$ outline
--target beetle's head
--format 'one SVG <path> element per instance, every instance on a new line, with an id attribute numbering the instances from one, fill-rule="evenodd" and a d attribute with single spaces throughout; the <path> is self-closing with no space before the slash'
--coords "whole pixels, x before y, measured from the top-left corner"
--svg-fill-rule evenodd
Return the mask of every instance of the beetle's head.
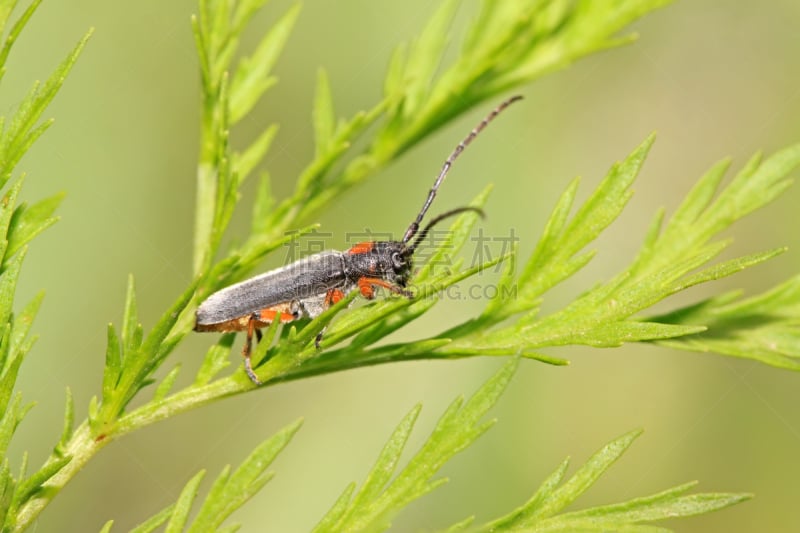
<path id="1" fill-rule="evenodd" d="M 413 264 L 412 260 L 414 251 L 401 242 L 393 241 L 384 241 L 375 243 L 375 248 L 376 256 L 380 258 L 377 268 L 383 278 L 405 288 L 412 274 Z"/>

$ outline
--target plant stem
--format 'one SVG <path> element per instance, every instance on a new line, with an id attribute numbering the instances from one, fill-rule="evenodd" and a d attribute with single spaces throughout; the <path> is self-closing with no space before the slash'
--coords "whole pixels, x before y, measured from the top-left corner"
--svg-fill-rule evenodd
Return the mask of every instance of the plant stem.
<path id="1" fill-rule="evenodd" d="M 197 175 L 197 192 L 196 201 L 195 234 L 193 265 L 193 271 L 195 275 L 204 270 L 204 265 L 209 262 L 210 246 L 210 236 L 212 227 L 216 193 L 216 171 L 213 164 L 203 163 L 198 164 Z"/>
<path id="2" fill-rule="evenodd" d="M 200 386 L 191 386 L 157 402 L 150 402 L 121 417 L 114 426 L 109 437 L 115 438 L 126 434 L 138 429 L 212 402 L 216 400 L 244 392 L 256 387 L 246 377 L 243 372 L 219 379 L 208 384 Z"/>
<path id="3" fill-rule="evenodd" d="M 109 438 L 98 440 L 92 435 L 88 421 L 84 421 L 76 430 L 64 449 L 64 455 L 71 456 L 71 461 L 44 484 L 37 497 L 31 499 L 18 510 L 16 523 L 13 530 L 16 533 L 26 530 L 36 519 L 40 513 L 50 502 L 96 453 L 110 442 Z M 60 456 L 52 455 L 44 466 L 48 466 L 60 458 Z"/>
<path id="4" fill-rule="evenodd" d="M 107 444 L 128 433 L 172 416 L 206 404 L 221 398 L 242 392 L 253 387 L 236 375 L 218 380 L 208 385 L 187 388 L 161 401 L 148 404 L 121 418 L 102 439 L 92 434 L 88 420 L 84 420 L 76 430 L 64 448 L 64 454 L 73 458 L 60 471 L 44 484 L 39 496 L 30 500 L 18 510 L 14 533 L 21 532 L 31 526 L 41 512 L 83 467 Z M 57 461 L 61 456 L 53 454 L 48 459 L 43 468 Z"/>
<path id="5" fill-rule="evenodd" d="M 216 124 L 214 118 L 215 101 L 207 95 L 204 102 L 200 136 L 200 151 L 197 172 L 197 190 L 195 210 L 193 273 L 197 275 L 209 266 L 213 252 L 211 242 L 211 237 L 217 200 L 218 172 L 215 156 L 217 148 Z"/>

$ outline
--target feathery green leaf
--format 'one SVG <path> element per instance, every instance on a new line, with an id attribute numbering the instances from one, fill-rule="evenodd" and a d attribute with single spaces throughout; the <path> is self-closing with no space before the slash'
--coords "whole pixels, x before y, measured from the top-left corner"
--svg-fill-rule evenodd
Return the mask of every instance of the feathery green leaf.
<path id="1" fill-rule="evenodd" d="M 201 470 L 186 484 L 179 497 L 174 507 L 169 520 L 166 525 L 165 529 L 165 533 L 182 533 L 188 521 L 188 516 L 191 510 L 192 505 L 197 495 L 200 483 L 205 475 L 205 471 Z"/>
<path id="2" fill-rule="evenodd" d="M 342 498 L 350 498 L 350 489 L 336 502 L 330 512 L 315 528 L 315 533 L 330 531 L 383 531 L 389 527 L 394 516 L 409 503 L 439 486 L 445 479 L 430 480 L 448 460 L 468 446 L 494 423 L 479 423 L 488 410 L 496 403 L 516 370 L 517 359 L 506 364 L 465 403 L 461 398 L 457 399 L 442 416 L 427 441 L 405 467 L 390 481 L 420 410 L 420 406 L 416 406 L 403 420 L 388 441 L 362 487 L 346 506 Z"/>
<path id="3" fill-rule="evenodd" d="M 269 481 L 273 475 L 265 471 L 278 454 L 288 443 L 300 427 L 302 421 L 298 420 L 283 429 L 257 447 L 232 474 L 227 466 L 214 483 L 204 503 L 190 527 L 186 529 L 187 533 L 196 533 L 217 530 L 232 512 L 239 508 Z"/>
<path id="4" fill-rule="evenodd" d="M 649 522 L 712 512 L 751 498 L 746 494 L 707 493 L 703 494 L 687 494 L 697 483 L 692 482 L 665 490 L 656 494 L 619 503 L 559 514 L 562 510 L 572 503 L 599 479 L 613 463 L 619 459 L 641 433 L 637 430 L 623 435 L 602 448 L 570 478 L 562 484 L 569 462 L 565 461 L 545 480 L 536 492 L 526 503 L 505 516 L 482 526 L 476 530 L 481 532 L 500 531 L 583 531 L 592 532 L 613 531 L 669 531 L 649 525 Z"/>
<path id="5" fill-rule="evenodd" d="M 36 124 L 44 111 L 57 93 L 77 59 L 81 51 L 91 35 L 91 30 L 81 39 L 73 50 L 42 86 L 36 83 L 28 96 L 23 100 L 14 116 L 0 133 L 0 187 L 5 185 L 18 161 L 49 125 L 53 121 L 46 121 L 37 127 Z"/>

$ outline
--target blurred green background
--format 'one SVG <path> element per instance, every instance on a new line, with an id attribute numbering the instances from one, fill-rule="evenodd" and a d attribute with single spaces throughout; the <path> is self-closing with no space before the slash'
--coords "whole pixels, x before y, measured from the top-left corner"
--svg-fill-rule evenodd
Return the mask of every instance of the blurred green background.
<path id="1" fill-rule="evenodd" d="M 196 10 L 194 1 L 45 2 L 16 46 L 0 94 L 6 115 L 35 79 L 44 79 L 89 26 L 97 32 L 48 113 L 58 121 L 19 165 L 29 175 L 23 195 L 31 201 L 65 189 L 62 221 L 35 242 L 26 260 L 18 302 L 45 288 L 48 296 L 34 328 L 42 337 L 23 368 L 18 388 L 38 404 L 22 425 L 12 448 L 15 458 L 28 449 L 32 465 L 42 462 L 60 432 L 66 385 L 73 389 L 80 418 L 100 385 L 107 322 L 120 320 L 127 274 L 135 274 L 143 322 L 148 327 L 190 280 L 190 247 L 199 115 L 197 65 L 188 17 Z M 527 99 L 501 118 L 459 162 L 442 191 L 433 212 L 464 204 L 490 182 L 496 185 L 487 208 L 486 234 L 506 235 L 514 227 L 524 255 L 531 251 L 556 197 L 574 175 L 583 175 L 582 199 L 614 161 L 624 157 L 653 129 L 659 134 L 628 209 L 595 246 L 602 251 L 582 274 L 554 292 L 545 304 L 553 310 L 599 279 L 607 279 L 632 259 L 654 210 L 663 205 L 672 210 L 700 173 L 722 156 L 733 155 L 736 170 L 757 148 L 772 151 L 800 139 L 800 4 L 795 0 L 756 3 L 702 0 L 677 3 L 637 23 L 638 43 L 595 56 L 520 91 Z M 618 501 L 698 478 L 704 491 L 753 491 L 755 500 L 713 515 L 667 524 L 681 531 L 799 531 L 800 376 L 747 361 L 640 346 L 611 350 L 572 349 L 549 352 L 572 360 L 566 369 L 526 360 L 494 413 L 500 423 L 443 470 L 452 482 L 410 507 L 395 524 L 397 532 L 439 528 L 474 513 L 484 521 L 520 504 L 567 454 L 578 464 L 609 440 L 637 426 L 647 430 L 623 460 L 579 502 L 580 506 Z M 397 421 L 419 400 L 425 406 L 410 449 L 415 449 L 447 404 L 458 394 L 472 392 L 503 361 L 477 359 L 453 362 L 421 362 L 366 369 L 268 388 L 185 414 L 129 436 L 103 450 L 42 515 L 36 531 L 95 532 L 111 517 L 122 532 L 174 500 L 189 477 L 203 467 L 215 476 L 224 464 L 237 463 L 261 440 L 302 415 L 306 424 L 273 466 L 278 476 L 236 516 L 245 531 L 308 531 L 350 481 L 361 480 Z M 274 121 L 282 126 L 267 162 L 277 194 L 285 196 L 312 153 L 310 107 L 317 68 L 328 69 L 339 115 L 346 116 L 377 101 L 390 50 L 417 34 L 435 7 L 421 0 L 394 3 L 355 1 L 308 2 L 276 71 L 281 80 L 233 139 L 242 142 Z M 491 105 L 453 123 L 319 217 L 323 231 L 403 231 L 448 151 Z M 664 303 L 662 310 L 734 287 L 758 292 L 797 272 L 800 261 L 797 221 L 800 190 L 797 186 L 771 206 L 734 227 L 731 255 L 790 245 L 790 251 L 767 264 Z M 480 301 L 443 301 L 421 322 L 398 335 L 397 339 L 434 333 L 479 311 Z M 214 336 L 193 334 L 173 357 L 194 371 Z M 252 43 L 292 2 L 276 0 L 258 17 L 249 34 Z M 476 1 L 464 3 L 452 31 L 456 44 L 476 8 Z M 246 201 L 232 230 L 243 229 L 250 211 Z M 281 262 L 277 253 L 264 268 Z"/>

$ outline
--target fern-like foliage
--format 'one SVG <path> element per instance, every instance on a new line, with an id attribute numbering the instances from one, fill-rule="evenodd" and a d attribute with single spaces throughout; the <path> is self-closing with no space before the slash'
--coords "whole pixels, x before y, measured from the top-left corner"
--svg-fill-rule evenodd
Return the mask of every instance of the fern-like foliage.
<path id="1" fill-rule="evenodd" d="M 421 407 L 417 406 L 404 418 L 390 438 L 360 489 L 356 493 L 354 484 L 348 486 L 316 528 L 315 533 L 351 531 L 356 532 L 379 532 L 389 528 L 394 517 L 412 501 L 423 496 L 446 482 L 446 478 L 432 479 L 444 463 L 468 446 L 493 425 L 494 421 L 480 423 L 481 419 L 497 401 L 513 375 L 518 360 L 511 360 L 467 401 L 459 397 L 444 413 L 428 439 L 403 470 L 396 472 L 399 461 Z M 747 494 L 710 493 L 706 494 L 687 494 L 697 483 L 687 483 L 656 494 L 620 503 L 564 513 L 563 509 L 572 504 L 608 470 L 642 432 L 638 430 L 626 434 L 609 443 L 596 453 L 569 478 L 564 479 L 570 460 L 565 460 L 541 485 L 527 502 L 507 515 L 477 527 L 472 516 L 452 526 L 446 531 L 548 531 L 651 531 L 650 522 L 711 512 L 740 502 L 749 498 Z"/>
<path id="2" fill-rule="evenodd" d="M 30 351 L 36 339 L 29 331 L 43 299 L 43 293 L 39 294 L 15 313 L 15 292 L 28 244 L 38 235 L 58 220 L 54 213 L 64 196 L 60 193 L 30 205 L 20 197 L 25 173 L 15 176 L 16 165 L 51 124 L 53 120 L 41 120 L 42 115 L 61 87 L 89 37 L 88 33 L 43 84 L 36 82 L 9 117 L 0 116 L 0 189 L 4 190 L 0 208 L 0 413 L 0 457 L 0 531 L 13 531 L 17 526 L 19 509 L 36 498 L 45 483 L 52 479 L 72 458 L 58 449 L 46 466 L 33 473 L 27 472 L 27 456 L 23 457 L 19 472 L 13 473 L 7 452 L 15 431 L 32 405 L 23 402 L 21 393 L 13 393 L 21 363 Z M 4 2 L 0 8 L 0 34 L 5 36 L 0 50 L 0 80 L 5 73 L 5 64 L 13 45 L 41 2 L 35 0 L 20 14 L 7 31 L 16 2 Z M 67 390 L 68 420 L 72 415 L 71 396 Z"/>
<path id="3" fill-rule="evenodd" d="M 757 360 L 773 366 L 798 371 L 800 366 L 800 277 L 796 276 L 759 295 L 741 300 L 739 291 L 715 297 L 652 319 L 661 322 L 702 324 L 707 328 L 698 333 L 675 339 L 663 339 L 656 342 L 662 345 L 692 351 L 721 353 L 733 356 Z"/>
<path id="4" fill-rule="evenodd" d="M 283 429 L 259 445 L 233 473 L 227 465 L 214 482 L 207 496 L 191 521 L 189 515 L 198 493 L 200 483 L 206 474 L 202 470 L 186 483 L 176 503 L 167 507 L 143 523 L 131 530 L 132 533 L 151 533 L 166 524 L 164 529 L 165 533 L 184 533 L 231 532 L 238 530 L 238 525 L 222 526 L 228 517 L 262 488 L 274 475 L 266 471 L 278 454 L 289 442 L 302 423 L 298 421 Z M 113 520 L 109 520 L 104 526 L 100 533 L 107 533 L 111 531 Z"/>
<path id="5" fill-rule="evenodd" d="M 442 466 L 470 445 L 494 425 L 494 420 L 482 421 L 486 414 L 498 401 L 514 375 L 519 359 L 515 358 L 508 362 L 467 400 L 460 396 L 444 412 L 428 438 L 403 468 L 399 468 L 401 457 L 422 407 L 418 404 L 401 421 L 388 440 L 362 485 L 349 484 L 314 529 L 314 533 L 379 532 L 389 529 L 397 515 L 412 502 L 448 482 L 447 478 L 434 478 Z M 563 513 L 619 459 L 642 432 L 636 429 L 613 440 L 597 452 L 569 478 L 565 478 L 570 459 L 563 461 L 555 471 L 545 479 L 529 500 L 506 515 L 482 525 L 474 524 L 474 517 L 469 517 L 447 528 L 447 532 L 535 531 L 539 532 L 574 531 L 667 531 L 650 525 L 654 522 L 712 512 L 750 499 L 750 494 L 714 493 L 688 494 L 697 482 L 689 482 L 655 494 L 624 502 Z M 231 474 L 227 467 L 215 481 L 194 520 L 189 522 L 188 516 L 198 492 L 198 486 L 205 473 L 201 471 L 186 484 L 176 503 L 157 513 L 132 531 L 138 533 L 150 533 L 166 523 L 166 533 L 236 531 L 237 525 L 222 525 L 228 516 L 268 482 L 272 475 L 264 473 L 279 451 L 286 446 L 299 427 L 299 421 L 282 430 L 262 444 Z M 100 533 L 110 533 L 113 521 L 108 521 Z"/>
<path id="6" fill-rule="evenodd" d="M 663 0 L 485 2 L 451 64 L 442 62 L 458 0 L 444 0 L 415 42 L 398 47 L 389 64 L 382 99 L 350 118 L 337 119 L 327 75 L 320 71 L 312 112 L 316 154 L 297 178 L 295 191 L 279 202 L 271 195 L 269 175 L 260 173 L 249 233 L 227 250 L 221 246 L 245 180 L 258 171 L 278 129 L 270 125 L 249 146 L 232 147 L 229 132 L 264 98 L 276 80 L 272 72 L 300 11 L 295 7 L 279 18 L 252 51 L 240 50 L 242 32 L 266 0 L 199 0 L 198 15 L 191 20 L 200 64 L 202 118 L 198 167 L 193 267 L 194 280 L 148 332 L 139 323 L 134 280 L 130 279 L 120 327 L 109 326 L 102 388 L 89 404 L 87 419 L 75 426 L 73 404 L 68 394 L 64 431 L 54 451 L 37 473 L 12 477 L 6 460 L 0 472 L 0 497 L 8 530 L 24 530 L 72 478 L 103 446 L 127 433 L 188 410 L 255 387 L 240 368 L 221 376 L 233 357 L 234 335 L 223 334 L 208 351 L 190 385 L 173 392 L 181 368 L 162 369 L 175 348 L 192 329 L 196 304 L 216 290 L 249 274 L 264 256 L 312 228 L 293 231 L 350 188 L 366 180 L 462 113 L 591 53 L 631 41 L 631 36 L 619 34 L 635 19 L 667 3 Z M 798 282 L 789 282 L 764 295 L 735 303 L 730 295 L 656 317 L 645 318 L 648 307 L 687 287 L 726 276 L 775 256 L 779 250 L 713 263 L 727 242 L 714 239 L 733 222 L 770 202 L 788 186 L 787 174 L 800 163 L 800 146 L 788 148 L 763 161 L 754 158 L 730 184 L 719 190 L 726 165 L 714 166 L 665 225 L 661 212 L 645 236 L 642 251 L 620 275 L 593 287 L 565 308 L 545 316 L 538 313 L 545 293 L 589 264 L 594 252 L 584 250 L 620 215 L 654 140 L 649 138 L 612 169 L 589 199 L 572 213 L 578 182 L 572 182 L 559 200 L 531 257 L 521 266 L 515 250 L 490 262 L 467 267 L 461 262 L 435 269 L 445 256 L 455 256 L 468 240 L 477 216 L 467 212 L 456 219 L 446 240 L 414 277 L 415 298 L 387 298 L 345 312 L 351 300 L 347 298 L 312 321 L 283 329 L 277 322 L 267 329 L 254 354 L 258 375 L 266 385 L 368 365 L 413 359 L 439 359 L 486 355 L 514 355 L 556 364 L 566 363 L 543 353 L 548 347 L 576 344 L 608 347 L 630 342 L 656 342 L 750 358 L 797 369 Z M 418 456 L 390 480 L 418 409 L 401 423 L 360 492 L 349 488 L 319 525 L 320 531 L 342 529 L 383 530 L 402 506 L 437 486 L 432 473 L 489 427 L 478 421 L 499 395 L 513 371 L 513 364 L 500 372 L 471 401 L 454 403 Z M 631 433 L 609 444 L 565 483 L 563 465 L 521 509 L 483 528 L 554 530 L 620 528 L 632 530 L 671 514 L 690 515 L 738 502 L 744 496 L 720 494 L 687 496 L 688 485 L 626 503 L 570 513 L 561 512 L 623 452 L 636 435 Z M 166 523 L 168 531 L 231 531 L 221 522 L 268 479 L 263 471 L 297 428 L 293 426 L 268 441 L 234 473 L 223 471 L 194 521 L 188 519 L 201 477 L 191 480 L 176 503 L 139 527 L 145 532 Z M 377 347 L 376 342 L 426 313 L 443 290 L 502 261 L 504 271 L 498 292 L 479 316 L 425 339 Z M 1 345 L 4 412 L 0 434 L 2 449 L 26 410 L 11 392 L 21 356 L 30 346 L 26 330 L 38 305 L 38 298 L 15 318 L 10 307 L 0 307 Z M 46 126 L 35 125 L 75 59 L 80 45 L 50 80 L 25 100 L 0 137 L 4 177 Z M 50 223 L 57 198 L 0 213 L 0 222 L 7 220 L 0 286 L 0 296 L 12 295 L 25 243 Z M 0 55 L 3 62 L 21 27 L 14 26 Z M 328 328 L 320 351 L 313 341 L 322 328 Z M 488 188 L 471 205 L 485 206 Z M 8 188 L 13 206 L 19 185 Z M 141 392 L 155 383 L 149 401 Z M 38 3 L 20 17 L 22 26 Z M 10 9 L 0 2 L 0 16 Z"/>
<path id="7" fill-rule="evenodd" d="M 608 347 L 628 342 L 683 338 L 691 345 L 693 336 L 706 331 L 711 326 L 703 321 L 693 321 L 688 313 L 678 312 L 681 321 L 672 321 L 669 314 L 653 319 L 637 318 L 637 314 L 671 295 L 694 285 L 723 278 L 782 253 L 783 249 L 771 250 L 717 263 L 711 263 L 730 242 L 713 239 L 737 220 L 772 201 L 791 184 L 786 175 L 800 164 L 800 144 L 783 150 L 761 163 L 758 156 L 752 159 L 730 184 L 714 197 L 727 166 L 725 162 L 716 164 L 695 186 L 662 231 L 664 212 L 658 213 L 646 235 L 641 251 L 628 268 L 611 280 L 592 288 L 564 309 L 542 318 L 537 312 L 542 294 L 586 265 L 594 253 L 578 253 L 618 216 L 631 195 L 630 187 L 652 143 L 651 137 L 624 161 L 613 167 L 595 192 L 570 220 L 568 216 L 577 187 L 574 181 L 561 198 L 531 259 L 517 278 L 509 268 L 500 285 L 517 287 L 515 300 L 496 298 L 477 321 L 482 327 L 439 350 L 450 355 L 468 355 L 483 352 L 486 345 L 488 354 L 536 351 L 543 347 L 575 344 Z M 752 358 L 780 366 L 788 366 L 786 360 L 796 353 L 797 343 L 775 344 L 773 359 L 754 354 Z M 770 310 L 779 316 L 796 311 L 798 302 L 785 287 L 776 290 L 789 298 L 761 297 L 777 306 Z M 716 335 L 739 335 L 735 321 L 717 324 Z M 521 317 L 512 325 L 487 332 L 486 327 L 520 313 Z M 729 348 L 719 342 L 718 353 L 737 355 L 748 352 L 745 347 Z M 465 332 L 463 325 L 444 334 L 451 337 Z M 510 291 L 497 291 L 500 297 Z"/>

